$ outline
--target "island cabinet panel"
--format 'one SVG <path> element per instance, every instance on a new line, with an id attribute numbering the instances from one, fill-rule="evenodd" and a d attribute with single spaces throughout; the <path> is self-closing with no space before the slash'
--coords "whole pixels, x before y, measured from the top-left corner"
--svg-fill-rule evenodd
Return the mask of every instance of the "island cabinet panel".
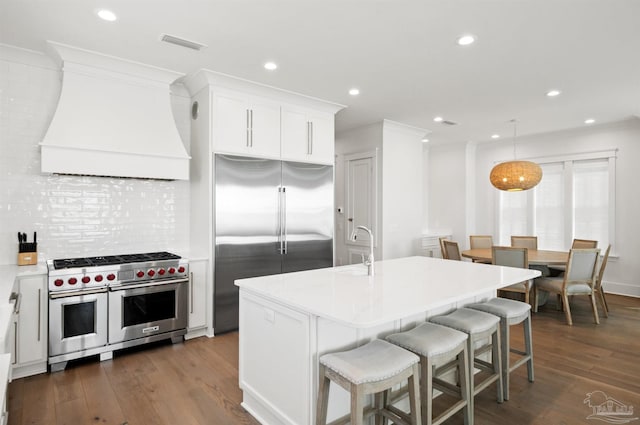
<path id="1" fill-rule="evenodd" d="M 247 294 L 241 294 L 240 301 L 240 365 L 240 387 L 245 393 L 244 407 L 253 412 L 255 417 L 264 418 L 263 423 L 300 424 L 310 423 L 309 407 L 311 403 L 313 380 L 311 374 L 310 349 L 311 341 L 309 316 L 275 303 Z M 253 400 L 247 405 L 247 399 Z"/>

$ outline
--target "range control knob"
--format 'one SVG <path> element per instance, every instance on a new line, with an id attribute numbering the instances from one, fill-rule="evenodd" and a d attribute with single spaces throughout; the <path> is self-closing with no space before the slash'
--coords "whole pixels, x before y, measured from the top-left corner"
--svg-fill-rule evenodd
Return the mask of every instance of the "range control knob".
<path id="1" fill-rule="evenodd" d="M 155 275 L 155 271 L 153 269 L 149 269 L 151 270 L 148 270 L 147 274 L 151 277 L 153 277 Z"/>
<path id="2" fill-rule="evenodd" d="M 179 274 L 180 273 L 184 273 L 185 272 L 185 268 L 182 266 L 181 265 L 178 269 Z"/>
<path id="3" fill-rule="evenodd" d="M 90 282 L 90 277 L 86 276 L 85 276 L 81 279 L 82 283 L 84 283 L 85 284 Z"/>
<path id="4" fill-rule="evenodd" d="M 159 269 L 158 272 L 158 274 L 162 276 L 163 275 L 166 273 L 165 269 Z"/>
<path id="5" fill-rule="evenodd" d="M 72 277 L 68 279 L 68 283 L 72 285 L 75 285 L 77 283 L 77 279 L 74 277 Z"/>
<path id="6" fill-rule="evenodd" d="M 174 274 L 176 271 L 177 270 L 173 267 L 169 268 L 168 270 L 170 274 Z"/>
<path id="7" fill-rule="evenodd" d="M 103 276 L 101 275 L 96 275 L 94 279 L 95 279 L 96 282 L 101 282 L 103 280 Z"/>
<path id="8" fill-rule="evenodd" d="M 137 275 L 138 278 L 140 278 L 144 277 L 145 273 L 142 271 L 138 271 L 136 275 Z"/>
<path id="9" fill-rule="evenodd" d="M 62 279 L 57 279 L 54 281 L 54 285 L 58 287 L 62 286 L 64 282 Z"/>
<path id="10" fill-rule="evenodd" d="M 116 274 L 111 273 L 113 274 L 108 274 L 107 276 L 107 280 L 112 281 L 114 280 L 116 276 L 114 275 Z"/>

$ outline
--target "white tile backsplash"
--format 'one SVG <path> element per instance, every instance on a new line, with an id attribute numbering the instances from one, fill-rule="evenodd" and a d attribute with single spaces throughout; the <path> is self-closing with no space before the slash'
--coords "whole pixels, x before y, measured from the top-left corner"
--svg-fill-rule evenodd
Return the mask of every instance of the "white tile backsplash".
<path id="1" fill-rule="evenodd" d="M 40 150 L 39 146 L 55 110 L 60 92 L 60 73 L 52 67 L 35 66 L 0 57 L 0 264 L 16 263 L 17 249 L 17 231 L 26 232 L 31 242 L 34 230 L 38 235 L 39 259 L 145 252 L 163 250 L 188 255 L 189 237 L 189 181 L 166 181 L 97 177 L 47 175 L 40 173 Z M 172 106 L 179 132 L 188 150 L 190 98 L 181 95 L 172 95 Z"/>

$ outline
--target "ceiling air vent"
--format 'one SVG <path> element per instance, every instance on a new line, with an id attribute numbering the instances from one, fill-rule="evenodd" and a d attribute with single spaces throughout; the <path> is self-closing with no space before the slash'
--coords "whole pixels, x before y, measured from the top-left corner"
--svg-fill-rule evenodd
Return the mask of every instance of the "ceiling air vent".
<path id="1" fill-rule="evenodd" d="M 175 36 L 167 34 L 162 34 L 160 38 L 161 41 L 176 45 L 195 50 L 200 50 L 207 47 L 205 44 L 199 43 Z"/>

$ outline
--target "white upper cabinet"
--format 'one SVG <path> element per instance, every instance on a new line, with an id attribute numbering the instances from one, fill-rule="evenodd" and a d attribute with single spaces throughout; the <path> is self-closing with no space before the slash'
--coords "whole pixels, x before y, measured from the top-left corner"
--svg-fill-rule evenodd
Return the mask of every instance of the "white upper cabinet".
<path id="1" fill-rule="evenodd" d="M 265 158 L 324 164 L 334 164 L 334 115 L 345 106 L 262 84 L 207 70 L 201 70 L 185 78 L 184 82 L 192 96 L 192 101 L 207 102 L 206 106 L 200 105 L 207 114 L 195 114 L 192 134 L 198 134 L 196 143 L 204 143 L 208 140 L 211 153 L 224 153 Z"/>
<path id="2" fill-rule="evenodd" d="M 330 113 L 299 108 L 291 106 L 283 106 L 281 118 L 282 127 L 281 142 L 281 158 L 285 160 L 330 164 L 334 163 L 334 115 Z"/>
<path id="3" fill-rule="evenodd" d="M 213 111 L 213 146 L 215 152 L 277 158 L 280 156 L 280 104 L 265 98 L 249 96 L 243 93 L 223 92 L 216 92 L 213 97 L 214 106 Z"/>

